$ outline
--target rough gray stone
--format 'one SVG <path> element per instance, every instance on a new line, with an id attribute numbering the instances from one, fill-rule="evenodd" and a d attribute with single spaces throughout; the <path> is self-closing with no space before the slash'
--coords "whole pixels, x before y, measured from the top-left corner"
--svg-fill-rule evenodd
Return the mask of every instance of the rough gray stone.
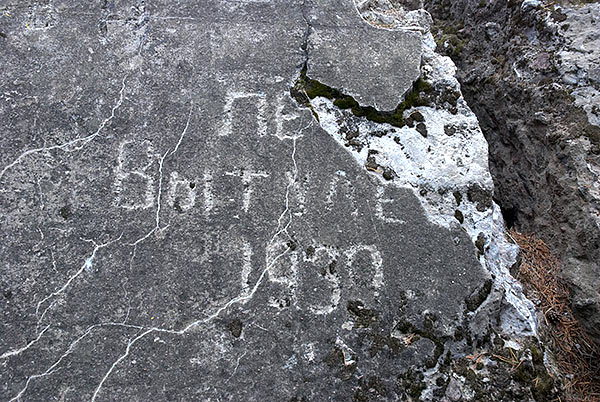
<path id="1" fill-rule="evenodd" d="M 599 99 L 597 73 L 600 51 L 597 22 L 600 18 L 600 4 L 596 2 L 570 2 L 549 3 L 544 8 L 541 1 L 505 2 L 482 2 L 478 0 L 445 1 L 427 0 L 425 6 L 436 19 L 438 46 L 452 56 L 458 67 L 458 75 L 465 98 L 477 115 L 490 148 L 490 168 L 496 188 L 494 196 L 502 208 L 508 224 L 520 231 L 537 233 L 560 258 L 564 274 L 573 292 L 573 310 L 589 333 L 600 343 L 600 289 L 598 285 L 600 274 L 600 160 Z M 488 28 L 493 25 L 502 28 L 496 35 L 488 35 Z"/>
<path id="2" fill-rule="evenodd" d="M 326 15 L 315 6 L 293 1 L 256 1 L 236 2 L 123 1 L 16 3 L 2 8 L 0 131 L 1 148 L 0 193 L 1 274 L 0 395 L 4 400 L 297 400 L 403 399 L 418 383 L 405 383 L 398 378 L 423 378 L 425 370 L 441 365 L 446 352 L 463 356 L 469 345 L 464 331 L 470 320 L 465 301 L 490 277 L 478 261 L 476 249 L 461 227 L 443 228 L 430 222 L 412 191 L 389 185 L 370 175 L 288 95 L 306 60 L 307 32 L 310 75 L 330 63 L 362 66 L 363 70 L 335 69 L 349 76 L 348 86 L 367 98 L 380 87 L 366 85 L 392 68 L 410 73 L 408 77 L 393 76 L 388 89 L 372 101 L 385 108 L 397 101 L 421 60 L 411 34 L 377 31 L 380 49 L 388 49 L 382 69 L 366 63 L 360 52 L 375 38 L 375 30 L 350 35 L 352 25 L 314 24 L 307 15 Z M 338 54 L 327 40 L 349 51 Z M 317 31 L 326 41 L 316 45 Z"/>

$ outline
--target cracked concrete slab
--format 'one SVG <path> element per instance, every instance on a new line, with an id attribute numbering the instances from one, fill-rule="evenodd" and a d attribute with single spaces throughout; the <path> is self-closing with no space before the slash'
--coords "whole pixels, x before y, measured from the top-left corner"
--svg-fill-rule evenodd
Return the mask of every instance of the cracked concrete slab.
<path id="1" fill-rule="evenodd" d="M 420 75 L 422 48 L 421 32 L 407 30 L 393 30 L 379 29 L 365 23 L 356 9 L 352 0 L 328 0 L 308 3 L 306 20 L 310 27 L 310 33 L 308 37 L 308 54 L 307 73 L 309 77 L 352 96 L 363 106 L 372 106 L 379 110 L 392 111 L 403 99 L 403 95 L 411 89 L 413 83 Z"/>
<path id="2" fill-rule="evenodd" d="M 298 2 L 255 2 L 157 2 L 147 6 L 143 1 L 93 2 L 82 11 L 80 2 L 49 3 L 43 8 L 4 5 L 0 48 L 4 78 L 0 85 L 1 136 L 0 213 L 1 257 L 0 396 L 2 400 L 274 400 L 346 400 L 368 394 L 375 381 L 378 400 L 399 400 L 409 392 L 404 379 L 442 364 L 447 353 L 464 350 L 472 313 L 467 310 L 490 276 L 477 261 L 477 250 L 461 227 L 446 228 L 432 224 L 412 191 L 388 184 L 369 174 L 289 94 L 305 60 L 306 15 L 326 15 Z M 342 55 L 347 66 L 361 64 L 367 80 L 349 72 L 349 86 L 376 82 L 392 64 L 401 72 L 420 64 L 420 53 L 406 50 L 417 45 L 404 41 L 389 47 L 389 57 L 365 65 L 361 49 L 380 32 L 384 45 L 411 35 L 363 28 L 367 34 L 352 37 L 350 26 L 364 24 L 359 20 L 327 30 L 314 24 L 314 31 L 355 50 Z M 319 76 L 336 50 L 327 44 L 310 50 L 309 73 Z M 394 82 L 372 101 L 385 110 L 412 80 Z M 356 86 L 361 95 L 377 92 L 378 86 Z"/>

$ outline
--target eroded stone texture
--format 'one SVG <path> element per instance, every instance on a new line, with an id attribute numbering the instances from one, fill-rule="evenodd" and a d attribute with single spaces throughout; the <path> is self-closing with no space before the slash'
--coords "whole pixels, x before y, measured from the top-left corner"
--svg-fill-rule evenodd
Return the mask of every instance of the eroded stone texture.
<path id="1" fill-rule="evenodd" d="M 203 2 L 120 2 L 13 4 L 2 8 L 2 64 L 0 205 L 2 316 L 0 331 L 0 395 L 3 400 L 45 401 L 182 400 L 398 400 L 425 388 L 423 373 L 455 355 L 464 356 L 471 338 L 469 308 L 477 308 L 490 277 L 477 260 L 477 249 L 459 226 L 448 229 L 430 223 L 413 193 L 368 174 L 314 119 L 308 108 L 298 106 L 288 93 L 306 60 L 307 15 L 321 13 L 317 7 L 289 1 Z M 398 42 L 404 36 L 383 34 L 380 39 L 402 71 L 406 63 L 419 65 L 420 54 L 405 51 L 415 44 Z M 363 50 L 376 31 L 366 36 L 337 36 L 341 46 Z M 314 63 L 354 63 L 356 53 L 347 53 L 348 59 L 326 59 L 327 52 L 310 56 Z M 331 39 L 339 28 L 317 28 Z M 382 72 L 376 69 L 365 73 L 374 78 Z"/>
<path id="2" fill-rule="evenodd" d="M 490 147 L 490 167 L 497 190 L 495 195 L 504 210 L 507 222 L 522 232 L 535 233 L 547 243 L 560 259 L 564 276 L 572 290 L 571 307 L 588 333 L 600 344 L 600 164 L 599 94 L 598 63 L 600 56 L 598 21 L 600 17 L 600 6 L 597 2 L 565 1 L 548 3 L 539 1 L 483 2 L 476 0 L 447 1 L 429 0 L 424 3 L 436 20 L 439 50 L 451 55 L 459 67 L 458 74 L 465 97 L 476 113 Z"/>

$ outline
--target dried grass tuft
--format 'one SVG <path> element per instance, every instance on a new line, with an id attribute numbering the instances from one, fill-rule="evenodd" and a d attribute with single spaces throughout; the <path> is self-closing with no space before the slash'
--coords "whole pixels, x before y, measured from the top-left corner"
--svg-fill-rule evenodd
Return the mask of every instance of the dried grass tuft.
<path id="1" fill-rule="evenodd" d="M 551 348 L 555 355 L 557 362 L 565 376 L 565 390 L 570 401 L 600 402 L 600 352 L 598 348 L 584 331 L 574 316 L 569 306 L 569 290 L 559 276 L 560 264 L 558 260 L 544 242 L 531 235 L 510 231 L 511 235 L 522 250 L 522 259 L 518 273 L 519 280 L 523 283 L 526 292 L 529 296 L 539 300 L 539 307 L 543 314 L 547 328 L 548 336 L 551 342 Z"/>

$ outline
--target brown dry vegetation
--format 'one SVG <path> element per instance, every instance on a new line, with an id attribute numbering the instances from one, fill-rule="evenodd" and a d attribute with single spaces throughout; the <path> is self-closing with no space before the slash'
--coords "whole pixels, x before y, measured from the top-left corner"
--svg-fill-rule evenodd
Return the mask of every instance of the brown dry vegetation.
<path id="1" fill-rule="evenodd" d="M 519 280 L 523 283 L 525 290 L 529 297 L 538 301 L 538 308 L 543 314 L 546 326 L 543 335 L 549 339 L 551 349 L 564 376 L 564 384 L 567 398 L 571 401 L 600 402 L 600 352 L 598 346 L 593 343 L 575 319 L 569 306 L 569 290 L 559 277 L 560 263 L 544 242 L 531 235 L 511 231 L 511 235 L 522 250 L 522 259 L 518 273 Z"/>

